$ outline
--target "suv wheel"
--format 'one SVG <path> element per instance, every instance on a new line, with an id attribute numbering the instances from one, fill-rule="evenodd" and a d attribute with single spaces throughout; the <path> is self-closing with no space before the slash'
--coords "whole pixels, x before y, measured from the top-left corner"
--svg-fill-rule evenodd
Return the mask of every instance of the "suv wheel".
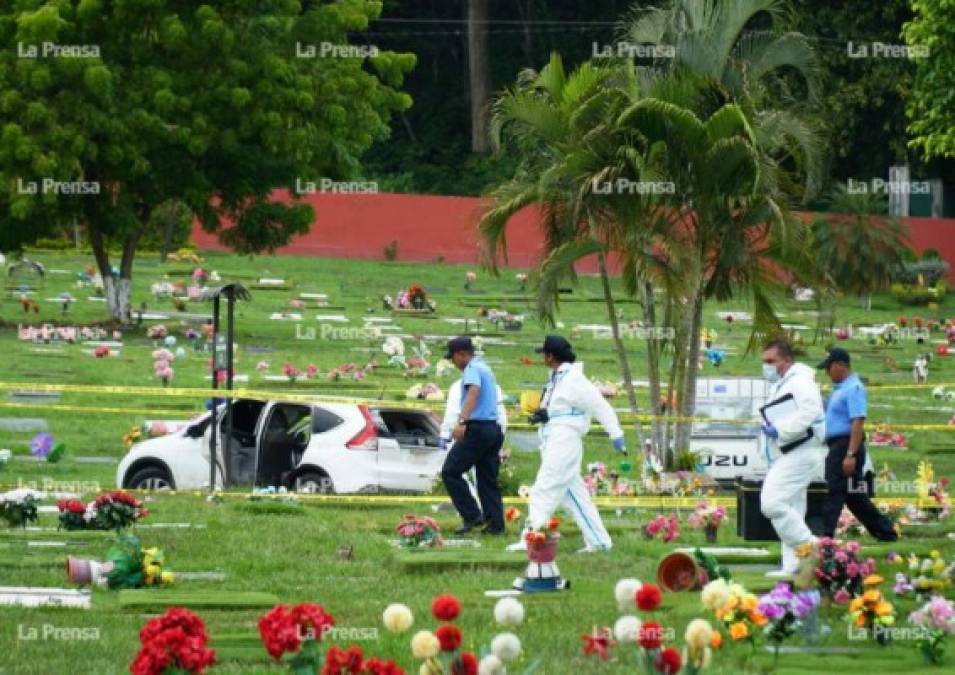
<path id="1" fill-rule="evenodd" d="M 135 472 L 127 482 L 127 486 L 132 489 L 145 490 L 170 490 L 174 488 L 173 481 L 166 470 L 158 466 L 148 466 Z"/>
<path id="2" fill-rule="evenodd" d="M 334 494 L 334 488 L 330 477 L 323 473 L 312 471 L 308 471 L 296 476 L 293 483 L 295 492 L 314 494 Z"/>

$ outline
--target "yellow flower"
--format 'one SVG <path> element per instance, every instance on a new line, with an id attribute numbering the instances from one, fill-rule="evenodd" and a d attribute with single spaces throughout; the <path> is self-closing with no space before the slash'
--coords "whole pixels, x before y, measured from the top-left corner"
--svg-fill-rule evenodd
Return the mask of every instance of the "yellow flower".
<path id="1" fill-rule="evenodd" d="M 945 564 L 944 560 L 937 559 L 932 567 L 934 573 L 941 573 L 945 568 Z"/>
<path id="2" fill-rule="evenodd" d="M 163 584 L 172 584 L 174 581 L 174 576 L 172 572 L 168 571 L 163 571 L 161 574 L 160 579 Z"/>
<path id="3" fill-rule="evenodd" d="M 862 609 L 863 603 L 863 599 L 860 597 L 855 597 L 850 603 L 848 608 L 850 612 L 856 612 Z"/>
<path id="4" fill-rule="evenodd" d="M 752 621 L 756 626 L 761 627 L 765 626 L 768 622 L 768 618 L 761 613 L 757 611 L 752 611 L 749 616 L 750 621 Z"/>
<path id="5" fill-rule="evenodd" d="M 866 604 L 879 602 L 882 599 L 881 594 L 877 589 L 870 589 L 865 591 L 862 597 L 863 600 Z"/>
<path id="6" fill-rule="evenodd" d="M 882 617 L 893 614 L 894 610 L 893 606 L 888 602 L 884 601 L 878 603 L 875 608 L 875 612 L 877 616 Z"/>
<path id="7" fill-rule="evenodd" d="M 866 617 L 864 613 L 860 613 L 855 616 L 855 625 L 858 627 L 864 627 L 866 624 Z"/>
<path id="8" fill-rule="evenodd" d="M 411 647 L 413 655 L 416 659 L 426 660 L 434 657 L 440 652 L 440 644 L 438 639 L 431 631 L 423 630 L 416 633 L 412 638 L 411 643 Z"/>
<path id="9" fill-rule="evenodd" d="M 930 553 L 930 557 L 934 559 L 936 559 L 940 558 L 940 552 L 937 550 L 932 550 Z"/>
<path id="10" fill-rule="evenodd" d="M 864 586 L 868 587 L 871 586 L 877 586 L 884 581 L 883 577 L 873 574 L 865 578 L 863 582 Z"/>
<path id="11" fill-rule="evenodd" d="M 694 619 L 688 624 L 685 634 L 685 638 L 688 645 L 692 650 L 701 650 L 709 644 L 713 633 L 713 629 L 709 622 L 703 619 Z"/>
<path id="12" fill-rule="evenodd" d="M 739 606 L 740 602 L 740 598 L 736 595 L 731 595 L 726 602 L 724 606 L 725 609 L 732 610 Z"/>
<path id="13" fill-rule="evenodd" d="M 717 631 L 714 631 L 711 636 L 710 642 L 710 646 L 714 649 L 718 649 L 722 647 L 723 639 L 722 634 Z"/>
<path id="14" fill-rule="evenodd" d="M 744 622 L 740 621 L 731 625 L 729 628 L 731 638 L 736 641 L 744 639 L 749 636 L 749 630 L 747 626 Z"/>

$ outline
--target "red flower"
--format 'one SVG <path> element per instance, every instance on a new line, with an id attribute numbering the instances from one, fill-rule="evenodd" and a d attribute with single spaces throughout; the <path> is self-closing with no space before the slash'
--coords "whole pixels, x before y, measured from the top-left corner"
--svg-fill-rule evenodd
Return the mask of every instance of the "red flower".
<path id="1" fill-rule="evenodd" d="M 362 672 L 371 675 L 405 675 L 403 670 L 392 660 L 384 661 L 377 658 L 372 658 L 365 662 Z"/>
<path id="2" fill-rule="evenodd" d="M 612 643 L 611 636 L 611 629 L 606 627 L 599 630 L 595 630 L 592 634 L 582 636 L 584 643 L 584 655 L 596 654 L 606 661 L 609 657 L 609 648 Z"/>
<path id="3" fill-rule="evenodd" d="M 60 512 L 67 512 L 79 515 L 85 514 L 86 506 L 82 501 L 75 499 L 64 499 L 56 502 L 56 506 Z"/>
<path id="4" fill-rule="evenodd" d="M 377 658 L 373 658 L 365 662 L 363 672 L 372 675 L 404 675 L 404 670 L 399 667 L 393 660 L 383 661 Z"/>
<path id="5" fill-rule="evenodd" d="M 453 621 L 459 616 L 461 609 L 461 603 L 453 594 L 446 594 L 435 597 L 432 604 L 432 613 L 438 620 L 445 621 Z"/>
<path id="6" fill-rule="evenodd" d="M 299 627 L 304 637 L 320 641 L 324 638 L 325 634 L 335 623 L 334 618 L 326 613 L 321 605 L 309 603 L 303 603 L 292 608 L 290 615 L 292 619 Z"/>
<path id="7" fill-rule="evenodd" d="M 353 645 L 346 649 L 343 649 L 337 646 L 333 646 L 327 651 L 325 662 L 321 671 L 321 675 L 342 675 L 342 673 L 349 675 L 357 675 L 363 672 L 364 668 L 364 656 L 360 647 Z"/>
<path id="8" fill-rule="evenodd" d="M 656 670 L 667 675 L 674 675 L 679 672 L 682 666 L 681 654 L 671 646 L 661 651 L 661 652 L 655 664 Z"/>
<path id="9" fill-rule="evenodd" d="M 635 600 L 637 607 L 642 611 L 653 611 L 659 606 L 662 600 L 662 594 L 659 588 L 655 585 L 651 583 L 646 583 L 636 592 Z"/>
<path id="10" fill-rule="evenodd" d="M 477 675 L 478 671 L 478 661 L 474 654 L 470 652 L 464 652 L 451 663 L 451 675 Z"/>
<path id="11" fill-rule="evenodd" d="M 279 660 L 285 652 L 297 652 L 301 645 L 301 637 L 299 629 L 285 606 L 280 604 L 261 617 L 258 623 L 259 631 L 267 651 L 274 659 Z"/>
<path id="12" fill-rule="evenodd" d="M 455 651 L 460 647 L 462 640 L 462 632 L 457 626 L 450 624 L 446 624 L 441 626 L 434 632 L 439 641 L 441 650 L 445 652 L 451 652 Z"/>
<path id="13" fill-rule="evenodd" d="M 132 675 L 160 675 L 170 668 L 190 673 L 201 673 L 215 662 L 215 652 L 206 648 L 208 637 L 201 619 L 187 610 L 175 608 L 168 611 L 162 616 L 148 622 L 140 632 L 141 647 L 130 667 Z"/>
<path id="14" fill-rule="evenodd" d="M 642 624 L 638 634 L 638 642 L 640 646 L 647 650 L 658 649 L 662 643 L 663 637 L 663 628 L 658 623 L 650 621 Z"/>

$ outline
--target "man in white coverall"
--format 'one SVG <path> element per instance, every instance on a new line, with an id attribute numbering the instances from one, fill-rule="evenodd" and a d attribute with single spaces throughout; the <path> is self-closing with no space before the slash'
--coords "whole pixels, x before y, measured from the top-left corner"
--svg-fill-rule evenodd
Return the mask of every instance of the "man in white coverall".
<path id="1" fill-rule="evenodd" d="M 771 465 L 763 483 L 761 494 L 761 512 L 771 521 L 782 543 L 782 569 L 766 573 L 772 577 L 790 576 L 798 567 L 796 547 L 816 540 L 805 522 L 808 487 L 811 481 L 822 476 L 827 451 L 823 443 L 825 437 L 824 410 L 819 388 L 815 381 L 815 370 L 803 364 L 795 363 L 791 347 L 787 342 L 780 340 L 769 343 L 763 354 L 763 375 L 771 384 L 764 415 L 771 421 L 763 424 L 763 432 L 767 438 L 772 452 Z"/>
<path id="2" fill-rule="evenodd" d="M 535 350 L 543 355 L 545 365 L 552 369 L 550 381 L 544 391 L 539 409 L 531 420 L 541 423 L 541 465 L 530 493 L 527 524 L 528 529 L 542 530 L 560 505 L 570 512 L 582 532 L 586 546 L 580 552 L 606 551 L 612 547 L 612 542 L 592 501 L 582 478 L 583 437 L 590 430 L 591 416 L 595 417 L 608 433 L 617 451 L 626 453 L 624 435 L 613 409 L 584 374 L 569 343 L 561 336 L 547 336 L 543 346 Z M 508 550 L 526 549 L 525 530 L 520 541 L 509 546 Z"/>

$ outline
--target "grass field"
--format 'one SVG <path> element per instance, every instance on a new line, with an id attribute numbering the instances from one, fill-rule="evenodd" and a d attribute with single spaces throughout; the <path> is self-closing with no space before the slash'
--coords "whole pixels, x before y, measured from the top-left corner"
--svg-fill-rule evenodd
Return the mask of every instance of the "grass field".
<path id="1" fill-rule="evenodd" d="M 465 648 L 481 651 L 497 632 L 485 590 L 507 588 L 521 567 L 521 557 L 501 554 L 505 541 L 484 538 L 479 549 L 441 551 L 413 561 L 393 546 L 393 528 L 404 512 L 429 513 L 428 505 L 333 505 L 308 501 L 300 508 L 275 508 L 237 496 L 212 504 L 201 494 L 150 495 L 148 523 L 191 523 L 189 528 L 136 528 L 145 545 L 161 546 L 175 572 L 220 571 L 224 580 L 182 580 L 174 592 L 198 597 L 208 591 L 273 593 L 285 602 L 319 601 L 351 634 L 367 638 L 387 603 L 404 602 L 416 613 L 416 629 L 436 626 L 428 611 L 433 595 L 453 591 L 462 599 Z M 344 314 L 351 321 L 334 326 L 360 327 L 362 316 L 392 316 L 381 309 L 381 296 L 420 282 L 438 303 L 436 318 L 394 318 L 404 334 L 426 336 L 435 362 L 445 340 L 461 327 L 444 319 L 475 317 L 481 305 L 526 314 L 523 331 L 499 335 L 506 344 L 487 344 L 486 354 L 507 394 L 540 388 L 547 375 L 533 351 L 545 332 L 510 270 L 497 279 L 481 273 L 471 292 L 464 289 L 465 267 L 305 258 L 254 258 L 209 254 L 203 267 L 251 286 L 260 276 L 287 279 L 290 290 L 252 290 L 252 302 L 238 305 L 237 370 L 257 389 L 400 398 L 412 381 L 383 366 L 359 387 L 319 379 L 291 384 L 264 381 L 255 364 L 267 359 L 273 375 L 288 361 L 301 369 L 313 362 L 323 373 L 346 362 L 364 363 L 372 354 L 384 361 L 379 339 L 363 341 L 322 339 L 320 314 Z M 559 565 L 574 587 L 567 593 L 525 598 L 528 619 L 517 630 L 526 652 L 512 674 L 541 657 L 543 673 L 635 672 L 633 649 L 620 647 L 608 663 L 582 655 L 581 635 L 618 619 L 612 588 L 620 577 L 654 578 L 657 563 L 670 546 L 641 539 L 639 525 L 657 512 L 626 508 L 605 513 L 616 547 L 608 555 L 574 556 L 580 533 L 568 522 Z M 73 286 L 77 276 L 91 261 L 82 256 L 34 252 L 50 273 L 35 294 L 41 313 L 24 313 L 14 292 L 0 301 L 0 382 L 156 386 L 150 353 L 156 348 L 142 327 L 124 331 L 122 356 L 95 359 L 81 345 L 39 346 L 16 340 L 17 323 L 64 322 L 85 326 L 105 319 L 105 305 L 87 299 L 93 292 Z M 115 465 L 77 462 L 76 457 L 122 457 L 124 432 L 145 419 L 186 419 L 201 409 L 202 401 L 176 397 L 65 393 L 60 401 L 12 407 L 7 391 L 0 391 L 0 418 L 43 418 L 69 451 L 58 464 L 29 462 L 31 434 L 0 429 L 0 448 L 10 448 L 16 456 L 0 475 L 5 486 L 67 482 L 113 488 Z M 0 608 L 0 673 L 125 673 L 139 645 L 135 635 L 153 609 L 132 603 L 122 607 L 118 593 L 96 589 L 91 610 Z M 955 411 L 953 404 L 933 399 L 930 388 L 876 388 L 911 384 L 911 364 L 921 347 L 907 340 L 898 347 L 875 348 L 858 339 L 847 342 L 859 372 L 870 380 L 871 424 L 945 424 Z M 782 654 L 775 672 L 919 672 L 922 660 L 913 643 L 899 642 L 888 648 L 848 641 L 841 611 L 822 613 L 832 632 L 823 644 L 859 647 L 857 654 Z M 24 545 L 23 536 L 0 530 L 0 585 L 64 586 L 64 556 L 103 557 L 110 539 L 62 534 L 67 549 Z M 176 387 L 206 387 L 208 353 L 194 351 L 182 337 L 187 327 L 198 329 L 201 319 L 179 319 L 169 300 L 154 300 L 148 286 L 164 277 L 186 281 L 194 266 L 142 257 L 136 265 L 133 300 L 171 317 L 163 322 L 187 352 L 174 362 Z M 258 641 L 256 623 L 262 609 L 200 609 L 221 658 L 213 673 L 279 672 Z M 877 467 L 887 462 L 900 481 L 913 481 L 918 462 L 929 458 L 939 476 L 955 471 L 955 437 L 951 433 L 914 431 L 907 451 L 877 448 L 873 452 Z M 728 326 L 717 312 L 750 309 L 743 303 L 706 306 L 706 324 L 720 333 L 716 343 L 729 352 L 719 372 L 707 365 L 701 375 L 759 375 L 758 356 L 744 354 L 749 327 L 745 321 Z M 933 314 L 879 296 L 868 313 L 853 299 L 839 304 L 837 325 L 890 322 L 901 314 L 943 321 L 955 313 L 952 299 Z M 576 325 L 607 323 L 597 279 L 583 278 L 561 305 L 559 331 L 569 335 Z M 617 381 L 612 343 L 582 331 L 573 340 L 590 376 Z M 707 614 L 695 594 L 667 595 L 656 619 L 676 630 L 678 644 L 688 620 Z M 746 646 L 728 646 L 715 656 L 712 673 L 768 672 L 773 656 L 761 651 L 747 660 Z M 908 529 L 895 551 L 938 549 L 955 557 L 955 542 L 945 536 L 955 527 L 948 524 Z M 367 654 L 394 658 L 410 673 L 417 673 L 405 636 L 392 636 L 380 629 L 377 639 L 358 640 Z M 331 307 L 300 309 L 302 322 L 269 320 L 301 293 L 327 293 Z M 813 305 L 778 299 L 785 322 L 814 326 Z M 588 436 L 586 460 L 620 465 L 603 434 Z M 42 640 L 43 626 L 98 629 L 88 640 Z M 512 462 L 519 483 L 532 483 L 538 456 L 515 451 Z M 955 383 L 955 359 L 933 358 L 929 383 Z M 736 567 L 736 574 L 755 591 L 770 589 L 760 570 Z M 78 299 L 64 320 L 58 303 L 46 301 L 66 290 Z M 824 356 L 825 343 L 813 344 L 808 330 L 806 362 L 813 364 Z M 633 339 L 630 350 L 637 378 L 643 369 L 643 344 Z M 703 535 L 684 527 L 679 545 L 701 544 Z M 739 543 L 730 524 L 720 530 L 720 545 Z M 452 511 L 435 516 L 447 531 L 458 524 Z M 623 320 L 640 319 L 637 304 L 622 304 Z M 897 603 L 900 618 L 916 607 L 913 601 Z M 39 525 L 55 527 L 55 514 L 43 513 Z M 187 313 L 205 313 L 209 306 L 191 302 Z M 352 560 L 341 559 L 338 548 L 353 545 Z M 314 327 L 318 340 L 296 339 Z M 879 568 L 889 580 L 895 573 L 882 563 Z M 888 550 L 872 548 L 881 563 Z M 42 638 L 25 639 L 33 627 Z M 636 446 L 631 428 L 627 444 Z"/>

